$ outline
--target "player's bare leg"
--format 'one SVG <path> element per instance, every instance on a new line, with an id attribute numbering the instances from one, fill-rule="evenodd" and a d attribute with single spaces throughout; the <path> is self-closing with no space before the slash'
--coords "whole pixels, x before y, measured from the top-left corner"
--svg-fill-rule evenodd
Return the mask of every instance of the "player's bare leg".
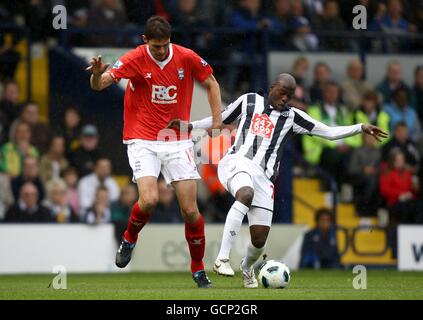
<path id="1" fill-rule="evenodd" d="M 181 181 L 176 181 L 172 183 L 175 189 L 176 196 L 177 196 L 182 216 L 185 222 L 185 235 L 189 248 L 191 259 L 191 271 L 193 274 L 193 280 L 197 283 L 198 287 L 207 288 L 211 287 L 211 283 L 204 270 L 204 265 L 203 260 L 205 249 L 205 244 L 204 221 L 198 209 L 196 200 L 197 192 L 197 185 L 195 180 L 185 180 Z"/>
<path id="2" fill-rule="evenodd" d="M 226 218 L 225 223 L 220 250 L 214 264 L 213 269 L 217 274 L 225 276 L 234 276 L 234 271 L 230 264 L 230 251 L 241 228 L 242 222 L 245 216 L 249 210 L 254 196 L 254 189 L 248 186 L 239 188 L 235 196 L 236 200 L 229 211 Z M 233 177 L 233 179 L 237 179 L 237 175 Z M 242 174 L 247 174 L 245 173 L 239 173 L 238 175 Z"/>
<path id="3" fill-rule="evenodd" d="M 152 176 L 148 176 L 137 179 L 137 184 L 139 195 L 140 195 L 138 201 L 133 206 L 126 231 L 124 233 L 123 240 L 116 255 L 116 265 L 121 268 L 124 268 L 130 261 L 132 252 L 138 239 L 138 234 L 148 221 L 151 215 L 152 210 L 154 209 L 158 201 L 158 191 L 157 178 Z"/>
<path id="4" fill-rule="evenodd" d="M 253 266 L 263 252 L 265 248 L 265 246 L 270 229 L 270 226 L 258 225 L 251 225 L 250 228 L 250 233 L 251 241 L 247 248 L 246 256 L 241 260 L 240 269 L 242 273 L 244 283 L 244 287 L 249 288 L 254 288 L 258 287 L 258 283 L 255 276 Z"/>

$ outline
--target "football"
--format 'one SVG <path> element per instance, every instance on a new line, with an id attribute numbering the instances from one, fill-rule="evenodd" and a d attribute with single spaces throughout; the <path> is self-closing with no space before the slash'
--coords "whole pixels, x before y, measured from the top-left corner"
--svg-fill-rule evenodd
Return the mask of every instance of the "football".
<path id="1" fill-rule="evenodd" d="M 264 288 L 285 288 L 288 286 L 291 277 L 289 268 L 285 264 L 280 261 L 274 260 L 270 260 L 263 263 L 259 270 L 258 282 L 262 284 Z"/>

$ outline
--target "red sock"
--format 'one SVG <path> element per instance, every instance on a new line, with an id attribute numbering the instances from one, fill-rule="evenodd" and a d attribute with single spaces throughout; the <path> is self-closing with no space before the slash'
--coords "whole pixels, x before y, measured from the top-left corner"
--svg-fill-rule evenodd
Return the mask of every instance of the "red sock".
<path id="1" fill-rule="evenodd" d="M 148 221 L 150 217 L 151 214 L 148 212 L 142 212 L 139 206 L 138 202 L 136 202 L 133 206 L 126 230 L 124 233 L 124 239 L 131 243 L 135 243 L 137 241 L 138 235 L 140 231 Z"/>
<path id="2" fill-rule="evenodd" d="M 185 237 L 188 243 L 191 259 L 191 272 L 194 273 L 201 270 L 204 270 L 204 266 L 203 259 L 205 251 L 205 242 L 204 221 L 201 214 L 199 212 L 198 218 L 196 222 L 191 224 L 185 222 Z"/>

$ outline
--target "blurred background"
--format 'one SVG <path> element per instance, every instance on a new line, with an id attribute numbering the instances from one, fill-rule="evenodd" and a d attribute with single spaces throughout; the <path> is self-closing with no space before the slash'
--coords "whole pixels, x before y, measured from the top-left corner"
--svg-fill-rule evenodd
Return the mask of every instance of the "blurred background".
<path id="1" fill-rule="evenodd" d="M 269 85 L 278 73 L 291 72 L 297 80 L 297 89 L 292 104 L 328 125 L 347 125 L 360 122 L 375 124 L 390 133 L 390 138 L 380 143 L 371 138 L 359 136 L 337 141 L 326 141 L 316 137 L 298 136 L 285 146 L 279 177 L 275 184 L 274 226 L 268 247 L 272 256 L 284 259 L 291 268 L 340 268 L 358 264 L 379 267 L 423 270 L 422 247 L 423 204 L 420 189 L 423 140 L 421 129 L 423 113 L 423 0 L 96 0 L 34 0 L 14 1 L 0 0 L 0 257 L 0 272 L 50 272 L 54 264 L 65 264 L 72 271 L 112 271 L 116 246 L 126 225 L 131 206 L 138 197 L 135 185 L 131 183 L 131 174 L 122 140 L 124 81 L 100 93 L 90 90 L 88 73 L 84 70 L 92 56 L 101 54 L 105 62 L 113 64 L 122 54 L 142 43 L 143 24 L 153 13 L 165 17 L 173 26 L 172 42 L 191 48 L 201 55 L 213 68 L 221 88 L 224 105 L 247 92 L 266 94 Z M 178 205 L 173 191 L 160 177 L 159 188 L 160 199 L 149 227 L 144 230 L 146 244 L 138 249 L 130 270 L 185 270 L 187 257 Z M 199 183 L 198 205 L 207 223 L 207 262 L 210 266 L 217 252 L 224 221 L 233 199 L 218 182 L 216 161 L 223 156 L 233 137 L 236 124 L 228 127 L 232 135 L 201 139 L 196 143 L 198 166 L 203 179 Z M 191 119 L 197 120 L 210 114 L 207 97 L 201 86 L 196 84 Z M 353 9 L 357 4 L 366 7 L 365 30 L 355 30 Z M 60 5 L 66 8 L 66 29 L 55 29 L 52 22 L 57 15 L 52 9 Z M 248 240 L 248 231 L 245 227 L 233 255 L 238 258 Z M 214 158 L 213 164 L 203 164 L 204 160 Z M 10 251 L 10 246 L 17 246 L 19 250 Z M 89 261 L 77 257 L 89 256 Z"/>

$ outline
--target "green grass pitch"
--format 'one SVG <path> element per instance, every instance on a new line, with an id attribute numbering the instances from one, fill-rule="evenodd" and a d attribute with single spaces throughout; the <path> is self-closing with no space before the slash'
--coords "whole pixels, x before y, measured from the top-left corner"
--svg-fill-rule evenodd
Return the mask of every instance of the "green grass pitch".
<path id="1" fill-rule="evenodd" d="M 213 283 L 213 289 L 197 289 L 189 273 L 178 272 L 168 273 L 124 273 L 102 274 L 67 274 L 67 290 L 57 290 L 48 287 L 54 276 L 53 274 L 43 275 L 0 275 L 0 299 L 166 299 L 176 300 L 187 299 L 209 299 L 226 300 L 263 299 L 267 300 L 274 299 L 282 300 L 289 299 L 357 299 L 361 300 L 374 299 L 423 299 L 423 273 L 413 272 L 400 272 L 392 270 L 367 270 L 367 290 L 354 290 L 352 284 L 354 276 L 351 271 L 293 271 L 290 286 L 286 289 L 244 289 L 239 271 L 234 278 L 221 277 L 209 271 L 209 276 Z"/>

